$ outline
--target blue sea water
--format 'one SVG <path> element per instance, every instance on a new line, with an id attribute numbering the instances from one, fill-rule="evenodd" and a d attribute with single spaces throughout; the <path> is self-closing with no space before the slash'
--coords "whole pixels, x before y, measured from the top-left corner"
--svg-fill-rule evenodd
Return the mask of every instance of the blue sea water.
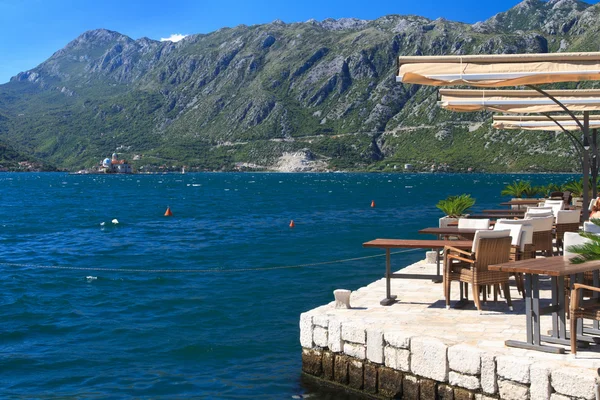
<path id="1" fill-rule="evenodd" d="M 437 225 L 441 212 L 434 207 L 438 200 L 452 194 L 471 193 L 477 200 L 474 210 L 499 207 L 501 188 L 516 179 L 530 180 L 537 184 L 569 181 L 573 175 L 397 174 L 299 174 L 213 173 L 115 176 L 50 173 L 0 173 L 0 397 L 72 396 L 82 398 L 168 398 L 287 399 L 300 395 L 315 399 L 353 398 L 350 395 L 320 387 L 301 377 L 301 353 L 298 324 L 300 313 L 333 300 L 332 291 L 338 288 L 356 289 L 382 277 L 385 268 L 382 250 L 361 248 L 363 242 L 376 238 L 432 238 L 416 233 L 421 228 Z M 424 258 L 424 250 L 394 255 L 393 266 L 399 268 Z M 168 205 L 174 216 L 163 216 Z"/>

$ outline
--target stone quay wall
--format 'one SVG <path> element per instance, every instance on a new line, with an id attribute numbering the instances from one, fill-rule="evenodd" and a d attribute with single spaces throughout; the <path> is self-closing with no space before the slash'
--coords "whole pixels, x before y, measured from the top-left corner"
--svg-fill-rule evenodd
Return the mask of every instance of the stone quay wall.
<path id="1" fill-rule="evenodd" d="M 413 335 L 399 331 L 383 331 L 375 324 L 363 325 L 358 322 L 324 314 L 317 309 L 300 315 L 300 340 L 302 348 L 302 372 L 379 398 L 477 400 L 493 399 L 514 400 L 539 400 L 596 399 L 596 385 L 597 377 L 574 367 L 556 366 L 544 359 L 537 360 L 526 357 L 492 354 L 471 345 L 461 344 L 448 344 L 437 338 Z"/>

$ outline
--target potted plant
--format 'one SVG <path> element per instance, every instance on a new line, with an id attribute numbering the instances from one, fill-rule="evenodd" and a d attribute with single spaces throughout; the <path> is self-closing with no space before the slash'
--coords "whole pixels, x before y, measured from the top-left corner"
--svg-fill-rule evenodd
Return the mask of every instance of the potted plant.
<path id="1" fill-rule="evenodd" d="M 512 196 L 513 200 L 523 198 L 527 190 L 531 188 L 530 182 L 520 181 L 515 181 L 512 183 L 507 185 L 501 192 L 501 196 Z"/>
<path id="2" fill-rule="evenodd" d="M 527 198 L 534 198 L 545 193 L 545 187 L 539 186 L 533 186 L 529 184 L 525 187 L 523 191 L 523 195 Z"/>
<path id="3" fill-rule="evenodd" d="M 463 194 L 456 196 L 450 196 L 445 199 L 439 201 L 435 206 L 442 211 L 446 215 L 439 219 L 439 227 L 447 227 L 450 222 L 457 222 L 459 218 L 466 215 L 465 212 L 474 205 L 476 200 L 468 194 Z"/>
<path id="4" fill-rule="evenodd" d="M 572 198 L 572 204 L 578 207 L 582 207 L 583 197 L 583 179 L 577 181 L 572 181 L 565 183 L 562 187 L 563 191 L 567 191 L 571 192 Z M 591 190 L 591 185 L 589 187 Z"/>

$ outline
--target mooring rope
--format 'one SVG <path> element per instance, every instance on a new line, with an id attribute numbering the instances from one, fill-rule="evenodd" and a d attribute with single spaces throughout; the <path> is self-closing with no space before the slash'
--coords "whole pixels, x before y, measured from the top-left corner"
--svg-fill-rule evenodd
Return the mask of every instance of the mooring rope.
<path id="1" fill-rule="evenodd" d="M 76 267 L 68 266 L 46 265 L 25 264 L 11 263 L 0 263 L 1 266 L 20 267 L 28 268 L 66 270 L 108 272 L 132 272 L 155 273 L 214 273 L 218 272 L 229 273 L 256 271 L 269 271 L 274 270 L 302 268 L 361 260 L 386 256 L 384 254 L 374 255 L 337 260 L 288 266 L 263 267 L 253 268 L 223 269 L 219 268 L 207 269 L 147 269 L 125 268 L 116 269 L 112 268 L 92 267 Z M 409 249 L 390 253 L 391 255 L 415 251 L 423 249 Z"/>

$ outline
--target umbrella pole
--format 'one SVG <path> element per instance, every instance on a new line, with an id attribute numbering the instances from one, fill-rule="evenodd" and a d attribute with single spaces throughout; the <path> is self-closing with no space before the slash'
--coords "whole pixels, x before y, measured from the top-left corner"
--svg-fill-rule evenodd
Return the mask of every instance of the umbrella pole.
<path id="1" fill-rule="evenodd" d="M 592 129 L 592 158 L 591 162 L 592 184 L 592 194 L 593 198 L 598 198 L 598 157 L 597 134 L 597 129 Z"/>
<path id="2" fill-rule="evenodd" d="M 583 177 L 583 193 L 582 216 L 582 220 L 587 222 L 589 215 L 589 203 L 590 199 L 589 186 L 589 112 L 585 111 L 584 114 L 583 128 L 584 142 L 584 152 L 583 156 L 584 160 Z"/>

